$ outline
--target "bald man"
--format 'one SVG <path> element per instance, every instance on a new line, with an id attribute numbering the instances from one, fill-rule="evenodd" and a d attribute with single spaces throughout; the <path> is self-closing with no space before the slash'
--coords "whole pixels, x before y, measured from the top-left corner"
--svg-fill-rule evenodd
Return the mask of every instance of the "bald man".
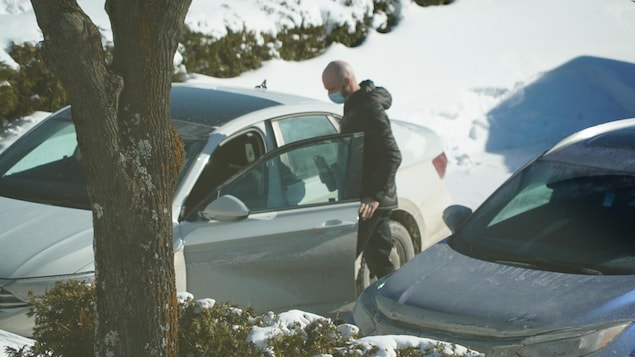
<path id="1" fill-rule="evenodd" d="M 392 210 L 398 206 L 395 179 L 395 174 L 401 162 L 401 154 L 393 135 L 388 117 L 385 111 L 390 108 L 392 101 L 391 95 L 385 88 L 377 87 L 369 79 L 358 83 L 350 65 L 343 61 L 333 61 L 328 64 L 322 74 L 322 81 L 331 101 L 344 105 L 340 128 L 342 133 L 364 132 L 364 147 L 362 181 L 359 214 L 359 223 L 357 247 L 357 254 L 363 253 L 372 275 L 379 278 L 393 272 L 395 268 L 389 258 L 393 245 L 392 237 L 389 223 Z"/>

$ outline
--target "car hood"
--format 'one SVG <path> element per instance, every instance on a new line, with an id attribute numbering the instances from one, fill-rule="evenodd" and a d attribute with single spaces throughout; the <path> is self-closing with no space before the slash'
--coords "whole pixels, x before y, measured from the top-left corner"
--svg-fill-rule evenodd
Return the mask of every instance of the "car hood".
<path id="1" fill-rule="evenodd" d="M 375 299 L 380 311 L 388 317 L 419 329 L 431 329 L 464 335 L 481 336 L 513 337 L 526 336 L 576 326 L 616 321 L 634 320 L 635 314 L 635 276 L 609 276 L 566 274 L 528 269 L 479 260 L 457 253 L 444 241 L 426 250 L 402 267 L 377 287 Z"/>
<path id="2" fill-rule="evenodd" d="M 12 279 L 71 274 L 87 270 L 93 270 L 93 250 L 92 215 L 92 211 L 60 207 L 17 200 L 0 197 L 0 261 L 0 279 Z"/>

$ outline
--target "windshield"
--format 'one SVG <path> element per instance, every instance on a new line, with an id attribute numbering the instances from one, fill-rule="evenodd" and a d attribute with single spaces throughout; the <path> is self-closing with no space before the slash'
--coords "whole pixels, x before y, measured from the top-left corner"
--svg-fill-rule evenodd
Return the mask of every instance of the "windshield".
<path id="1" fill-rule="evenodd" d="M 628 173 L 548 161 L 537 161 L 510 179 L 477 210 L 450 241 L 453 248 L 460 252 L 481 259 L 514 265 L 520 265 L 537 269 L 573 273 L 600 274 L 635 274 L 635 176 Z"/>
<path id="2" fill-rule="evenodd" d="M 90 209 L 89 201 L 73 123 L 70 116 L 70 110 L 65 110 L 46 120 L 40 125 L 17 141 L 0 155 L 0 196 L 41 203 L 77 208 Z M 179 177 L 179 181 L 203 146 L 210 128 L 201 128 L 200 124 L 184 122 L 174 120 L 175 125 L 184 143 L 186 152 L 186 158 Z"/>

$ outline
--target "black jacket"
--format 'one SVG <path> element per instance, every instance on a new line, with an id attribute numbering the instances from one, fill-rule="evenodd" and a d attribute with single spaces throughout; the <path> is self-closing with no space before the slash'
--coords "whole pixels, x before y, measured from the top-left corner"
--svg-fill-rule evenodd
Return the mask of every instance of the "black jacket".
<path id="1" fill-rule="evenodd" d="M 389 92 L 383 87 L 376 87 L 372 81 L 367 80 L 360 83 L 360 89 L 349 97 L 344 105 L 344 115 L 341 121 L 341 133 L 364 132 L 364 156 L 361 195 L 362 197 L 371 197 L 380 203 L 379 208 L 388 209 L 397 207 L 397 196 L 395 180 L 395 175 L 402 159 L 400 151 L 394 138 L 388 117 L 385 111 L 392 105 L 392 98 Z"/>

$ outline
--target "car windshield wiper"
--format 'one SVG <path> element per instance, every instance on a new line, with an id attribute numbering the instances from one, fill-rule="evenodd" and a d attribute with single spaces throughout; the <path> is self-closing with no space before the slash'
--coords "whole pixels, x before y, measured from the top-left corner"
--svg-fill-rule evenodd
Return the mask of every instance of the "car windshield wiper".
<path id="1" fill-rule="evenodd" d="M 541 258 L 537 258 L 530 260 L 503 260 L 499 259 L 491 261 L 500 264 L 508 265 L 538 270 L 542 270 L 555 271 L 565 273 L 592 275 L 605 275 L 602 271 L 592 268 L 572 264 L 568 264 L 547 259 Z"/>
<path id="2" fill-rule="evenodd" d="M 539 265 L 543 264 L 554 268 L 565 273 L 581 274 L 588 275 L 605 275 L 601 271 L 591 267 L 588 267 L 576 264 L 568 263 L 542 258 L 535 258 L 539 263 Z"/>

